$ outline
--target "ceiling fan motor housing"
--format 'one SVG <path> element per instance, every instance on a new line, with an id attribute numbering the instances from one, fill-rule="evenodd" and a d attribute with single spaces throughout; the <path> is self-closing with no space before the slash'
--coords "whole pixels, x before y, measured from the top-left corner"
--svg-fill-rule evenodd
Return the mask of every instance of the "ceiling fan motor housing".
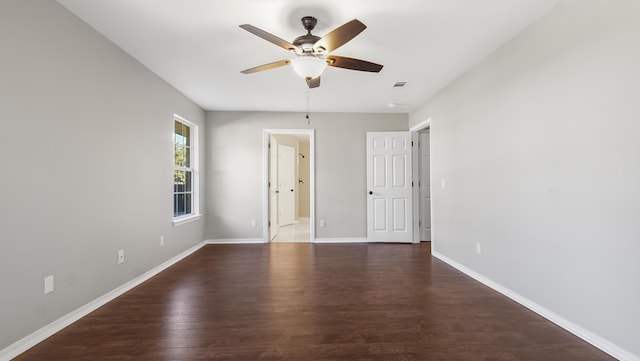
<path id="1" fill-rule="evenodd" d="M 314 29 L 317 24 L 317 20 L 315 17 L 311 16 L 306 16 L 300 19 L 302 23 L 304 28 L 309 32 Z"/>
<path id="2" fill-rule="evenodd" d="M 303 27 L 307 30 L 307 34 L 298 37 L 291 43 L 299 48 L 303 50 L 304 53 L 309 53 L 314 52 L 313 45 L 322 38 L 311 34 L 311 32 L 315 27 L 317 23 L 317 19 L 312 16 L 304 16 L 301 20 Z"/>

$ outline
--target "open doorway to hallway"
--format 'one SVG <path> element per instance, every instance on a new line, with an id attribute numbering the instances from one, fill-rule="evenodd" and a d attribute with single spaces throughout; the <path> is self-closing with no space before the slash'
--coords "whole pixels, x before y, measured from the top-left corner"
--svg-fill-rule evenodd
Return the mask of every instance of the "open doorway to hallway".
<path id="1" fill-rule="evenodd" d="M 418 186 L 413 188 L 414 212 L 413 243 L 425 242 L 431 242 L 432 238 L 432 219 L 431 180 L 431 119 L 427 119 L 411 128 L 413 146 L 413 182 Z"/>
<path id="2" fill-rule="evenodd" d="M 267 206 L 265 210 L 265 228 L 266 242 L 312 242 L 314 238 L 313 222 L 314 216 L 313 208 L 314 171 L 313 130 L 265 130 L 265 159 L 268 163 L 265 176 L 266 186 L 265 193 Z"/>
<path id="3" fill-rule="evenodd" d="M 419 194 L 419 238 L 420 242 L 431 242 L 431 194 L 430 157 L 430 131 L 428 127 L 427 129 L 423 129 L 418 132 L 419 172 L 418 192 Z"/>

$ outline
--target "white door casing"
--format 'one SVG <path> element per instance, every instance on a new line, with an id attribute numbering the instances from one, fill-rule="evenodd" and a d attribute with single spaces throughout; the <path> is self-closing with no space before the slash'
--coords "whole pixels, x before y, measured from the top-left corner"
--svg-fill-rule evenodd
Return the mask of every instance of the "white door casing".
<path id="1" fill-rule="evenodd" d="M 412 161 L 411 138 L 409 132 L 367 132 L 367 224 L 367 237 L 370 242 L 388 242 L 411 243 L 413 238 L 412 221 L 412 186 L 411 175 Z"/>
<path id="2" fill-rule="evenodd" d="M 296 184 L 295 180 L 296 176 L 295 171 L 295 164 L 296 160 L 295 155 L 295 149 L 291 147 L 278 144 L 278 226 L 283 226 L 293 224 L 295 221 L 295 200 L 296 202 L 295 191 Z"/>

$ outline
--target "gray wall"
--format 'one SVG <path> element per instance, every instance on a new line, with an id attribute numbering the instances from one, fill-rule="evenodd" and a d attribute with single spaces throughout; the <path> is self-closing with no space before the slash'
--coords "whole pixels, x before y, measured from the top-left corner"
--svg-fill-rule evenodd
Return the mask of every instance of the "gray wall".
<path id="1" fill-rule="evenodd" d="M 3 170 L 0 179 L 0 349 L 121 285 L 203 240 L 203 220 L 174 228 L 172 224 L 172 114 L 176 113 L 201 125 L 201 143 L 206 133 L 204 111 L 53 1 L 2 0 L 0 4 L 0 41 L 2 56 L 0 71 L 0 149 L 3 155 Z M 45 296 L 43 292 L 43 278 L 49 275 L 55 275 L 55 292 Z M 117 249 L 126 249 L 126 263 L 117 266 Z M 166 245 L 160 248 L 160 235 L 165 235 Z"/>
<path id="2" fill-rule="evenodd" d="M 640 86 L 640 2 L 633 0 L 568 0 L 537 24 L 488 58 L 410 116 L 412 125 L 431 117 L 434 216 L 433 235 L 435 250 L 531 300 L 572 322 L 640 356 L 640 283 L 638 279 L 640 272 Z M 482 255 L 475 254 L 476 241 L 482 244 Z M 447 179 L 447 188 L 441 188 L 439 181 Z"/>
<path id="3" fill-rule="evenodd" d="M 316 129 L 316 238 L 366 238 L 366 197 L 365 148 L 367 131 L 384 131 L 407 130 L 408 120 L 407 115 L 387 114 L 362 114 L 326 113 L 312 114 L 310 126 L 302 113 L 254 112 L 209 112 L 207 116 L 207 207 L 209 211 L 206 222 L 207 228 L 205 236 L 209 239 L 248 239 L 263 238 L 262 227 L 250 227 L 251 219 L 257 219 L 260 226 L 263 215 L 262 195 L 263 129 Z M 326 220 L 326 228 L 320 228 L 318 224 L 321 219 Z"/>

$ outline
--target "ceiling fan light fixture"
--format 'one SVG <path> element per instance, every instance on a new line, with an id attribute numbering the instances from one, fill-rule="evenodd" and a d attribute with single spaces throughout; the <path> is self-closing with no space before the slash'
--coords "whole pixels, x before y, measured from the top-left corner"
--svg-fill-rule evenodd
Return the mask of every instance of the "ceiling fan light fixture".
<path id="1" fill-rule="evenodd" d="M 327 66 L 326 61 L 320 58 L 313 56 L 301 56 L 291 60 L 291 65 L 298 76 L 302 77 L 304 79 L 311 78 L 315 78 L 318 76 L 320 76 Z"/>

